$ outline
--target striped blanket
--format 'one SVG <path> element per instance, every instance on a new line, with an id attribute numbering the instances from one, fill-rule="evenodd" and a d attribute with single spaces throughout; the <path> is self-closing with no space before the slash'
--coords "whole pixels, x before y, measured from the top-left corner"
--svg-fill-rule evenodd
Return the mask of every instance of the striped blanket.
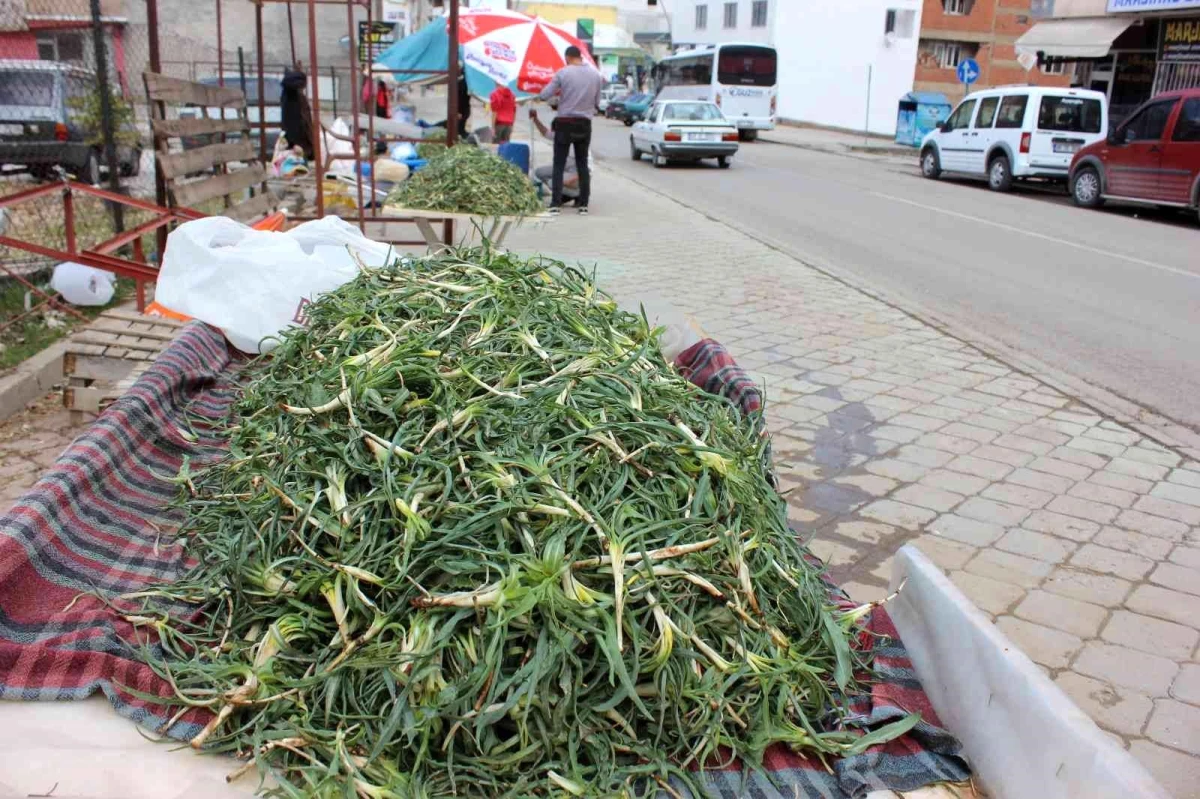
<path id="1" fill-rule="evenodd" d="M 120 713 L 154 730 L 166 722 L 161 709 L 136 694 L 168 696 L 170 687 L 138 657 L 153 627 L 137 626 L 126 617 L 139 605 L 119 597 L 154 582 L 171 581 L 188 565 L 187 557 L 170 533 L 178 521 L 167 508 L 179 487 L 173 482 L 186 456 L 194 468 L 221 457 L 225 447 L 219 429 L 237 392 L 233 381 L 237 364 L 219 331 L 192 322 L 123 398 L 119 399 L 65 451 L 53 468 L 0 519 L 0 698 L 11 700 L 70 700 L 102 691 Z M 873 789 L 911 790 L 934 782 L 963 780 L 969 774 L 954 739 L 939 723 L 885 612 L 875 611 L 863 640 L 875 647 L 875 682 L 854 704 L 865 726 L 877 726 L 916 710 L 924 720 L 906 736 L 857 756 L 832 762 L 830 768 L 778 746 L 767 754 L 765 774 L 733 768 L 706 775 L 712 794 L 721 797 L 858 797 Z M 708 339 L 682 354 L 676 364 L 696 385 L 723 395 L 749 413 L 761 409 L 763 397 L 720 345 Z M 186 740 L 209 719 L 197 709 L 171 728 L 171 734 Z M 169 609 L 176 614 L 194 613 L 192 608 Z"/>

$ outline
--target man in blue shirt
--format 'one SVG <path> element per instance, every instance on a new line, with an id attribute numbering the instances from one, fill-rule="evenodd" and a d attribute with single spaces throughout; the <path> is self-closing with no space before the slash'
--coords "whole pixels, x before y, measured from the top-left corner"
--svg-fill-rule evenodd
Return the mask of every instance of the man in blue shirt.
<path id="1" fill-rule="evenodd" d="M 566 66 L 557 72 L 551 82 L 537 97 L 542 100 L 558 97 L 558 114 L 553 122 L 554 142 L 551 213 L 558 214 L 562 203 L 564 174 L 568 154 L 573 149 L 579 181 L 579 196 L 576 202 L 579 214 L 587 214 L 590 194 L 590 172 L 588 164 L 588 152 L 591 136 L 591 120 L 599 101 L 604 79 L 596 69 L 583 63 L 581 51 L 572 45 L 565 52 Z"/>

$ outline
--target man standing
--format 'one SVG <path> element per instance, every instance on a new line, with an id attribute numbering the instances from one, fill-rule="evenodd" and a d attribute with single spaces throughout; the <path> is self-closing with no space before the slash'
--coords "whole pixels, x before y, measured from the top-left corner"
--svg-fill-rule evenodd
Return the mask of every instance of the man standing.
<path id="1" fill-rule="evenodd" d="M 558 114 L 553 123 L 554 143 L 551 214 L 558 214 L 562 203 L 564 172 L 568 154 L 572 148 L 579 177 L 579 196 L 576 202 L 579 214 L 587 214 L 590 195 L 590 170 L 588 164 L 588 152 L 591 136 L 591 120 L 599 101 L 604 79 L 596 69 L 583 63 L 581 51 L 574 45 L 565 50 L 566 66 L 557 72 L 551 82 L 538 96 L 539 101 L 558 97 Z"/>
<path id="2" fill-rule="evenodd" d="M 493 117 L 494 140 L 498 143 L 505 143 L 510 140 L 516 112 L 515 94 L 505 85 L 501 84 L 489 95 L 489 103 Z"/>
<path id="3" fill-rule="evenodd" d="M 564 166 L 563 199 L 578 203 L 579 193 L 579 177 L 576 164 L 568 160 Z M 530 119 L 544 138 L 554 140 L 554 135 L 541 120 L 536 109 L 529 109 Z M 535 168 L 534 177 L 543 184 L 552 184 L 553 176 L 553 165 L 546 165 Z"/>

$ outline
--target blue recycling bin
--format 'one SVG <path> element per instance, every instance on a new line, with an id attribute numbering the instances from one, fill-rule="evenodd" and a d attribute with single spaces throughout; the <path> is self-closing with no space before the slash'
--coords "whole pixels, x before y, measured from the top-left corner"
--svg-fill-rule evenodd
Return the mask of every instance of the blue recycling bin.
<path id="1" fill-rule="evenodd" d="M 933 130 L 951 114 L 952 106 L 944 94 L 932 92 L 910 92 L 902 97 L 899 104 L 895 142 L 918 148 L 926 134 Z"/>

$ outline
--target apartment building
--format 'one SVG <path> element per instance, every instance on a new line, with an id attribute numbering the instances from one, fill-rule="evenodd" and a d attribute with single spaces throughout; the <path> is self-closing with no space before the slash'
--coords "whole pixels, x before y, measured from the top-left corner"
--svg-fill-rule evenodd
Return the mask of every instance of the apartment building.
<path id="1" fill-rule="evenodd" d="M 684 47 L 731 42 L 774 44 L 777 7 L 787 0 L 676 0 L 668 1 L 666 7 L 669 12 L 673 44 L 677 47 Z"/>
<path id="2" fill-rule="evenodd" d="M 974 88 L 1010 84 L 1030 84 L 1052 86 L 1070 86 L 1072 78 L 1069 67 L 1061 62 L 1040 65 L 1028 58 L 1022 65 L 1016 50 L 1016 41 L 1034 25 L 1032 6 L 1045 0 L 923 0 L 917 59 L 913 86 L 914 90 L 942 92 L 953 100 L 964 95 L 964 88 L 957 78 L 957 67 L 962 60 L 972 58 L 979 64 L 981 74 Z"/>

